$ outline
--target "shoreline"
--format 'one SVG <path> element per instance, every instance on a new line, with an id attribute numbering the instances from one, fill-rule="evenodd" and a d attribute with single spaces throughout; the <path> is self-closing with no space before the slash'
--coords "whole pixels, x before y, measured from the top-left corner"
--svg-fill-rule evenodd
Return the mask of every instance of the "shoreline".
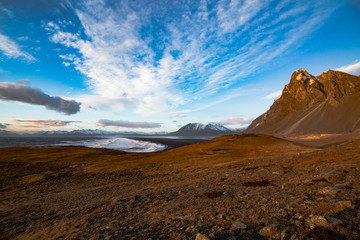
<path id="1" fill-rule="evenodd" d="M 167 146 L 163 151 L 166 151 L 172 149 L 178 148 L 184 146 L 193 144 L 198 143 L 205 142 L 203 141 L 207 141 L 210 139 L 174 139 L 158 137 L 146 137 L 142 136 L 140 137 L 136 137 L 130 136 L 132 137 L 124 137 L 129 139 L 136 140 L 150 142 Z"/>

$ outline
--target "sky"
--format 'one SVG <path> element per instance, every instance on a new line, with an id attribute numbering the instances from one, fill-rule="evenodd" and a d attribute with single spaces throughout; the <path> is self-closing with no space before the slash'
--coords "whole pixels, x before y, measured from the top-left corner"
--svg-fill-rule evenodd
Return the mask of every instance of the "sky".
<path id="1" fill-rule="evenodd" d="M 292 72 L 304 67 L 310 74 L 317 76 L 330 68 L 360 76 L 360 1 L 353 0 L 178 0 L 0 0 L 0 130 L 17 131 L 71 130 L 78 129 L 98 129 L 114 131 L 171 132 L 190 122 L 211 123 L 220 123 L 229 128 L 243 128 L 268 109 L 290 79 Z"/>

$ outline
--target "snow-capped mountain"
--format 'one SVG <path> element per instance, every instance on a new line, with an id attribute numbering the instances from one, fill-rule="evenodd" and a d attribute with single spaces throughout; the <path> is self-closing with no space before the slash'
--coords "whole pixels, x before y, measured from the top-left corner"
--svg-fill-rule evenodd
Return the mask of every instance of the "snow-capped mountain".
<path id="1" fill-rule="evenodd" d="M 205 124 L 197 123 L 190 123 L 180 128 L 179 130 L 175 132 L 169 133 L 169 135 L 174 136 L 189 136 L 193 137 L 200 136 L 220 136 L 225 135 L 234 134 L 235 132 L 229 129 L 218 123 L 210 123 L 206 125 Z"/>

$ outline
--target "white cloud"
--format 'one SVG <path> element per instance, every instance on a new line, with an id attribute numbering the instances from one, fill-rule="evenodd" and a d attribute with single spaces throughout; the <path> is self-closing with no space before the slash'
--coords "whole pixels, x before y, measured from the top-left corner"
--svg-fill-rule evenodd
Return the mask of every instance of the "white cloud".
<path id="1" fill-rule="evenodd" d="M 61 62 L 67 67 L 69 67 L 71 64 L 67 62 Z"/>
<path id="2" fill-rule="evenodd" d="M 84 33 L 64 31 L 62 24 L 49 22 L 45 28 L 52 33 L 51 40 L 74 50 L 71 54 L 61 55 L 65 66 L 72 65 L 87 77 L 91 93 L 78 97 L 85 105 L 100 108 L 110 108 L 116 111 L 127 109 L 144 114 L 153 114 L 171 111 L 175 112 L 178 107 L 187 103 L 193 103 L 228 89 L 234 84 L 242 81 L 276 58 L 292 51 L 302 45 L 303 40 L 319 27 L 330 11 L 321 1 L 310 1 L 305 7 L 303 3 L 289 4 L 288 0 L 280 1 L 276 8 L 272 9 L 269 4 L 273 1 L 247 0 L 219 1 L 212 7 L 204 0 L 198 4 L 186 5 L 170 1 L 166 7 L 150 2 L 151 7 L 143 8 L 141 2 L 134 1 L 107 6 L 104 1 L 87 1 L 84 5 L 74 9 L 81 23 Z M 152 24 L 154 16 L 162 23 Z M 172 7 L 177 10 L 170 14 Z"/>
<path id="3" fill-rule="evenodd" d="M 4 55 L 10 58 L 18 58 L 23 59 L 29 61 L 35 61 L 36 59 L 31 55 L 22 50 L 18 44 L 12 40 L 7 36 L 0 33 L 0 51 L 2 51 Z"/>
<path id="4" fill-rule="evenodd" d="M 282 92 L 282 90 L 278 90 L 278 91 L 273 92 L 264 97 L 266 100 L 272 100 L 280 96 L 281 96 Z"/>
<path id="5" fill-rule="evenodd" d="M 253 118 L 245 117 L 230 117 L 230 118 L 220 121 L 219 123 L 223 125 L 247 125 L 251 123 L 254 119 Z"/>
<path id="6" fill-rule="evenodd" d="M 356 63 L 340 67 L 335 70 L 340 71 L 348 73 L 354 75 L 360 75 L 360 62 L 356 62 Z"/>

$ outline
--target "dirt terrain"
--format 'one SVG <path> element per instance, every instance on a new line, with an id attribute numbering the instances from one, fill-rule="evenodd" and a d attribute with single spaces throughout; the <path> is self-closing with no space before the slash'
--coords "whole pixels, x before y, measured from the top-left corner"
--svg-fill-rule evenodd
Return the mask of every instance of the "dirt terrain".
<path id="1" fill-rule="evenodd" d="M 0 239 L 204 239 L 360 239 L 360 139 L 330 145 L 325 147 L 309 146 L 265 135 L 244 134 L 221 137 L 208 141 L 157 153 L 126 153 L 112 150 L 77 147 L 50 147 L 0 148 Z"/>

